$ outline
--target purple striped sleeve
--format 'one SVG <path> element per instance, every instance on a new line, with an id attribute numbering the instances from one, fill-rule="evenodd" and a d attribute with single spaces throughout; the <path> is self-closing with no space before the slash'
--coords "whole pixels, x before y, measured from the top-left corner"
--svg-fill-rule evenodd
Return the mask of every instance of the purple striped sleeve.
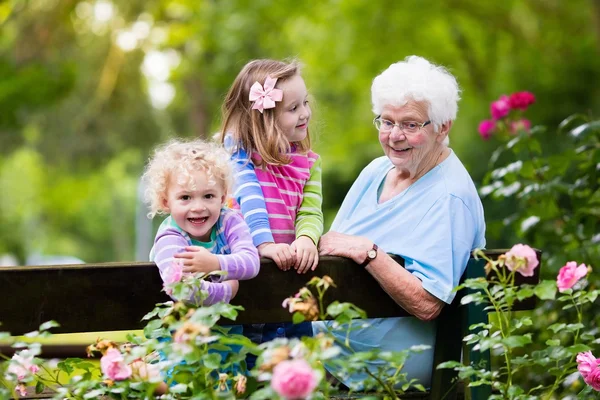
<path id="1" fill-rule="evenodd" d="M 174 229 L 168 228 L 158 234 L 155 239 L 154 250 L 155 250 L 153 260 L 156 264 L 159 270 L 162 279 L 164 280 L 163 274 L 167 267 L 175 260 L 173 256 L 177 253 L 184 252 L 188 242 L 181 233 Z M 215 282 L 210 282 L 203 279 L 200 289 L 208 293 L 208 298 L 204 301 L 203 305 L 210 305 L 222 301 L 228 303 L 231 298 L 231 288 L 228 284 Z M 197 293 L 195 292 L 185 301 L 191 303 L 197 303 L 196 299 Z M 177 300 L 171 296 L 175 300 Z"/>
<path id="2" fill-rule="evenodd" d="M 256 248 L 253 243 L 251 235 L 248 226 L 241 216 L 232 210 L 224 215 L 224 235 L 229 246 L 231 254 L 217 255 L 222 271 L 229 273 L 225 279 L 230 280 L 245 280 L 253 278 L 258 275 L 260 268 L 260 259 Z"/>

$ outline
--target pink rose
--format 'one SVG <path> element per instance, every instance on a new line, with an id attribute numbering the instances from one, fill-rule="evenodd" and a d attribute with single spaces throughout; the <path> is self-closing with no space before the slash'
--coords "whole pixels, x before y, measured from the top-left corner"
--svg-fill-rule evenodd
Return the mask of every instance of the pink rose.
<path id="1" fill-rule="evenodd" d="M 19 392 L 19 394 L 23 397 L 27 396 L 27 392 L 26 385 L 22 383 L 18 385 L 17 385 L 15 389 Z"/>
<path id="2" fill-rule="evenodd" d="M 301 359 L 290 360 L 282 361 L 276 365 L 273 371 L 271 386 L 278 394 L 286 400 L 294 400 L 303 399 L 309 396 L 317 386 L 319 379 L 318 375 L 305 360 Z"/>
<path id="3" fill-rule="evenodd" d="M 591 351 L 582 352 L 577 355 L 576 360 L 578 365 L 578 369 L 580 373 L 585 380 L 592 370 L 596 369 L 600 363 L 600 361 L 596 359 L 593 355 Z"/>
<path id="4" fill-rule="evenodd" d="M 494 121 L 492 120 L 484 120 L 479 124 L 478 131 L 480 135 L 484 140 L 488 140 L 491 136 L 495 129 L 496 125 Z"/>
<path id="5" fill-rule="evenodd" d="M 536 253 L 531 247 L 521 244 L 515 244 L 505 255 L 506 259 L 505 264 L 507 268 L 511 271 L 515 270 L 524 276 L 533 276 L 534 271 L 539 263 Z"/>
<path id="6" fill-rule="evenodd" d="M 600 368 L 598 367 L 597 367 L 591 371 L 586 378 L 584 378 L 585 383 L 592 387 L 595 391 L 600 391 Z"/>
<path id="7" fill-rule="evenodd" d="M 512 134 L 516 134 L 520 131 L 522 130 L 528 133 L 531 127 L 531 122 L 528 120 L 523 118 L 516 121 L 511 122 L 510 125 L 510 130 Z"/>
<path id="8" fill-rule="evenodd" d="M 12 358 L 9 366 L 6 373 L 8 373 L 16 375 L 18 382 L 24 379 L 30 374 L 35 374 L 39 371 L 39 367 L 33 363 L 34 357 L 27 349 L 22 351 L 14 354 Z"/>
<path id="9" fill-rule="evenodd" d="M 162 275 L 163 279 L 163 284 L 166 293 L 170 295 L 172 293 L 172 289 L 168 286 L 181 281 L 183 274 L 183 267 L 181 263 L 173 261 L 165 270 Z"/>
<path id="10" fill-rule="evenodd" d="M 566 263 L 566 265 L 561 268 L 557 277 L 557 285 L 559 292 L 563 292 L 568 289 L 572 288 L 581 278 L 585 277 L 588 273 L 588 267 L 584 264 L 577 265 L 576 261 L 571 261 Z"/>
<path id="11" fill-rule="evenodd" d="M 499 99 L 491 104 L 490 108 L 491 114 L 494 120 L 500 119 L 506 116 L 509 112 L 511 108 L 509 102 L 509 97 L 503 94 Z"/>
<path id="12" fill-rule="evenodd" d="M 525 91 L 521 92 L 518 92 L 511 94 L 509 100 L 509 104 L 512 109 L 519 109 L 523 111 L 527 109 L 529 105 L 533 104 L 535 101 L 535 97 L 532 93 Z"/>
<path id="13" fill-rule="evenodd" d="M 122 380 L 129 378 L 132 374 L 132 370 L 130 366 L 125 363 L 123 355 L 118 350 L 114 348 L 109 348 L 106 352 L 100 361 L 101 365 L 101 369 L 104 375 L 108 378 L 115 381 Z"/>

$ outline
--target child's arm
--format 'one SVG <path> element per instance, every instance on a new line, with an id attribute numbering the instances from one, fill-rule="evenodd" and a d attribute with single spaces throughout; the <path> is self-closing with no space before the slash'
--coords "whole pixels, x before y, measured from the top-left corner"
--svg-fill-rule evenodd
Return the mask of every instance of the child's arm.
<path id="1" fill-rule="evenodd" d="M 310 269 L 314 270 L 318 262 L 318 255 L 317 246 L 323 230 L 322 195 L 321 177 L 322 173 L 321 166 L 321 158 L 317 155 L 313 153 L 308 154 L 313 155 L 317 158 L 310 169 L 310 177 L 304 187 L 303 200 L 296 216 L 296 240 L 292 245 L 296 252 L 296 260 L 295 267 L 300 274 L 306 272 Z"/>
<path id="2" fill-rule="evenodd" d="M 155 239 L 153 260 L 156 264 L 162 279 L 165 281 L 164 273 L 169 266 L 174 262 L 179 262 L 174 258 L 175 254 L 186 251 L 185 249 L 188 245 L 186 238 L 179 232 L 174 229 L 168 228 L 158 234 Z M 222 283 L 202 280 L 200 290 L 207 292 L 209 296 L 205 300 L 203 304 L 208 305 L 222 301 L 228 303 L 232 297 L 232 286 Z M 193 292 L 188 299 L 182 299 L 187 302 L 195 303 L 197 298 L 197 292 Z M 183 300 L 179 299 L 172 298 L 175 300 Z"/>
<path id="3" fill-rule="evenodd" d="M 233 153 L 231 158 L 235 165 L 235 177 L 234 197 L 239 205 L 244 218 L 250 229 L 253 243 L 257 247 L 264 243 L 273 243 L 274 241 L 270 226 L 263 192 L 255 172 L 253 163 L 248 156 L 244 149 L 238 149 Z"/>
<path id="4" fill-rule="evenodd" d="M 231 254 L 216 254 L 221 270 L 227 272 L 227 276 L 222 279 L 245 280 L 253 278 L 258 275 L 260 268 L 260 260 L 257 249 L 253 244 L 249 228 L 244 219 L 235 212 L 230 210 L 224 216 L 224 235 Z"/>
<path id="5" fill-rule="evenodd" d="M 232 155 L 231 159 L 235 164 L 235 182 L 234 197 L 239 205 L 245 220 L 250 229 L 252 240 L 260 255 L 272 259 L 281 270 L 289 270 L 292 266 L 294 262 L 294 255 L 289 245 L 282 243 L 275 243 L 270 227 L 264 195 L 254 169 L 254 165 L 248 156 L 244 149 L 237 149 Z"/>

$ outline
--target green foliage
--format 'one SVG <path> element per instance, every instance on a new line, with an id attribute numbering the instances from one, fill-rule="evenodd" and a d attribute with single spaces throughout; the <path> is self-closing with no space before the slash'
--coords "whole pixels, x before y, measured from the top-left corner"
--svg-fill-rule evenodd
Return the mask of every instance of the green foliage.
<path id="1" fill-rule="evenodd" d="M 68 254 L 89 262 L 129 260 L 133 258 L 135 199 L 135 184 L 152 147 L 170 136 L 209 136 L 219 128 L 219 107 L 228 87 L 245 62 L 255 58 L 299 58 L 305 65 L 303 74 L 314 100 L 311 132 L 315 138 L 315 149 L 324 159 L 323 183 L 326 223 L 331 221 L 345 193 L 363 166 L 382 153 L 371 125 L 370 86 L 372 79 L 388 65 L 411 54 L 420 54 L 450 68 L 463 89 L 460 113 L 451 133 L 452 146 L 477 182 L 485 174 L 494 142 L 474 146 L 476 122 L 487 113 L 487 99 L 517 87 L 535 92 L 543 106 L 532 108 L 532 120 L 552 126 L 567 114 L 599 107 L 600 58 L 596 57 L 598 42 L 592 18 L 597 14 L 597 2 L 554 4 L 514 0 L 491 4 L 465 0 L 448 3 L 432 1 L 346 1 L 328 0 L 301 5 L 291 1 L 205 0 L 112 1 L 112 16 L 106 19 L 95 17 L 94 1 L 11 1 L 0 3 L 0 110 L 0 174 L 3 178 L 0 202 L 9 208 L 26 207 L 34 212 L 12 214 L 0 209 L 0 253 L 13 253 L 21 264 L 29 254 Z M 513 242 L 514 233 L 502 229 L 506 204 L 485 203 L 491 234 L 489 247 L 501 247 Z M 157 82 L 172 85 L 176 95 L 166 108 L 153 106 L 149 96 Z M 158 52 L 168 56 L 170 72 L 159 80 L 146 75 L 148 60 Z M 10 161 L 23 151 L 36 155 L 22 166 L 28 172 L 44 178 L 36 187 Z M 29 185 L 28 194 L 27 203 L 4 188 Z M 548 134 L 540 140 L 540 147 L 561 148 L 561 141 Z M 136 31 L 133 47 L 123 46 L 121 33 Z M 406 21 L 407 15 L 420 16 L 428 9 L 419 29 Z M 113 162 L 122 165 L 122 173 L 114 175 L 105 170 Z M 557 212 L 548 198 L 546 214 Z M 531 165 L 524 163 L 523 174 L 531 173 Z"/>
<path id="2" fill-rule="evenodd" d="M 400 395 L 410 390 L 426 390 L 416 379 L 408 380 L 402 369 L 411 354 L 425 350 L 429 346 L 417 346 L 401 352 L 383 352 L 375 350 L 341 355 L 342 344 L 336 342 L 330 331 L 299 339 L 278 338 L 260 345 L 253 344 L 247 337 L 230 333 L 229 328 L 218 326 L 217 322 L 224 318 L 234 322 L 241 307 L 223 303 L 204 306 L 176 301 L 158 305 L 143 318 L 148 322 L 144 330 L 144 336 L 129 334 L 127 343 L 122 344 L 100 339 L 88 348 L 89 353 L 101 352 L 103 356 L 99 365 L 79 358 L 70 358 L 58 362 L 54 368 L 42 366 L 42 371 L 35 368 L 41 361 L 35 357 L 40 354 L 40 343 L 13 343 L 13 347 L 21 349 L 11 360 L 0 364 L 0 373 L 5 379 L 0 382 L 0 398 L 8 399 L 11 392 L 29 387 L 39 393 L 47 388 L 54 394 L 53 398 L 83 400 L 105 396 L 112 398 L 149 399 L 163 393 L 162 399 L 284 399 L 273 382 L 291 378 L 277 378 L 277 369 L 301 362 L 310 374 L 314 389 L 305 394 L 312 399 L 326 399 L 340 391 L 325 378 L 324 363 L 335 365 L 343 373 L 367 373 L 368 377 L 361 383 L 378 398 L 398 399 Z M 288 299 L 291 311 L 297 311 L 306 317 L 325 319 L 332 317 L 337 326 L 347 324 L 348 316 L 365 318 L 364 312 L 351 304 L 337 302 L 328 307 L 335 315 L 328 314 L 323 307 L 323 298 L 327 290 L 336 284 L 328 277 L 314 278 L 307 285 L 317 293 L 317 299 L 307 287 L 301 288 L 298 294 Z M 198 274 L 164 288 L 176 298 L 193 298 L 201 304 L 207 293 L 190 297 L 190 289 L 197 288 L 200 280 L 207 276 Z M 48 330 L 58 325 L 54 320 L 41 325 L 39 330 L 26 335 L 32 339 L 49 335 Z M 249 352 L 258 355 L 256 367 L 250 371 L 246 370 L 245 358 Z M 366 362 L 376 360 L 384 361 L 375 373 L 366 369 Z M 308 372 L 304 369 L 292 371 L 293 375 Z M 310 386 L 307 382 L 296 383 L 300 387 Z M 17 367 L 26 369 L 20 377 Z"/>
<path id="3" fill-rule="evenodd" d="M 491 352 L 493 356 L 503 359 L 499 368 L 482 369 L 477 365 L 453 361 L 440 364 L 437 368 L 450 368 L 459 372 L 459 378 L 467 381 L 470 388 L 484 385 L 491 386 L 494 392 L 490 399 L 523 400 L 540 398 L 549 399 L 558 391 L 564 390 L 566 377 L 578 374 L 575 359 L 578 354 L 591 350 L 590 345 L 594 340 L 595 330 L 585 327 L 583 308 L 592 304 L 599 294 L 600 290 L 581 290 L 585 280 L 576 285 L 577 289 L 567 289 L 559 293 L 555 306 L 565 303 L 562 308 L 573 308 L 576 312 L 577 323 L 556 323 L 547 327 L 548 335 L 545 344 L 532 345 L 534 332 L 544 328 L 535 324 L 530 315 L 519 316 L 513 311 L 515 303 L 536 295 L 542 300 L 554 300 L 557 292 L 557 281 L 542 281 L 535 286 L 527 285 L 515 285 L 515 275 L 520 273 L 518 269 L 508 270 L 506 266 L 506 256 L 501 256 L 495 261 L 484 256 L 488 262 L 486 268 L 488 278 L 467 279 L 459 288 L 473 289 L 474 293 L 463 297 L 462 303 L 484 304 L 489 312 L 494 312 L 495 318 L 491 318 L 489 323 L 478 323 L 469 327 L 471 333 L 462 340 L 475 352 Z M 529 377 L 531 370 L 542 376 L 538 384 Z M 587 398 L 589 390 L 579 392 L 579 398 Z M 522 380 L 524 374 L 527 378 Z"/>
<path id="4" fill-rule="evenodd" d="M 526 243 L 543 251 L 541 275 L 552 280 L 542 281 L 532 292 L 542 300 L 553 300 L 556 275 L 560 267 L 572 260 L 594 267 L 600 265 L 599 211 L 600 207 L 600 177 L 598 173 L 598 161 L 600 157 L 600 123 L 586 115 L 577 114 L 565 119 L 555 130 L 537 126 L 529 132 L 521 132 L 496 149 L 490 158 L 490 169 L 479 192 L 503 211 L 488 222 L 489 235 Z M 596 299 L 600 280 L 595 273 L 589 277 L 590 291 L 573 292 L 569 290 L 555 302 L 545 304 L 534 312 L 531 334 L 534 360 L 538 363 L 522 369 L 514 378 L 528 387 L 547 387 L 551 380 L 545 372 L 563 378 L 570 365 L 564 361 L 582 348 L 575 341 L 585 338 L 587 344 L 592 345 L 593 331 L 590 327 L 597 326 L 598 318 L 591 305 Z M 577 388 L 557 386 L 554 390 L 560 393 L 577 392 Z M 532 296 L 531 288 L 522 288 L 518 296 Z M 578 318 L 579 324 L 565 324 L 560 321 Z M 551 360 L 555 365 L 547 365 Z"/>

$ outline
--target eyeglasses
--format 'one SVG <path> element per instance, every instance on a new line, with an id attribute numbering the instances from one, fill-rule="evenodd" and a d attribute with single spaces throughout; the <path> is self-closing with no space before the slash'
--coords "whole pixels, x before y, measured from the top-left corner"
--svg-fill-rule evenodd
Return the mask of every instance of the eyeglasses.
<path id="1" fill-rule="evenodd" d="M 382 116 L 378 116 L 372 121 L 377 129 L 382 132 L 391 132 L 396 125 L 403 133 L 408 134 L 413 134 L 417 132 L 422 128 L 430 124 L 431 122 L 430 120 L 420 123 L 413 121 L 402 121 L 398 123 L 394 123 L 388 120 L 380 118 Z"/>

